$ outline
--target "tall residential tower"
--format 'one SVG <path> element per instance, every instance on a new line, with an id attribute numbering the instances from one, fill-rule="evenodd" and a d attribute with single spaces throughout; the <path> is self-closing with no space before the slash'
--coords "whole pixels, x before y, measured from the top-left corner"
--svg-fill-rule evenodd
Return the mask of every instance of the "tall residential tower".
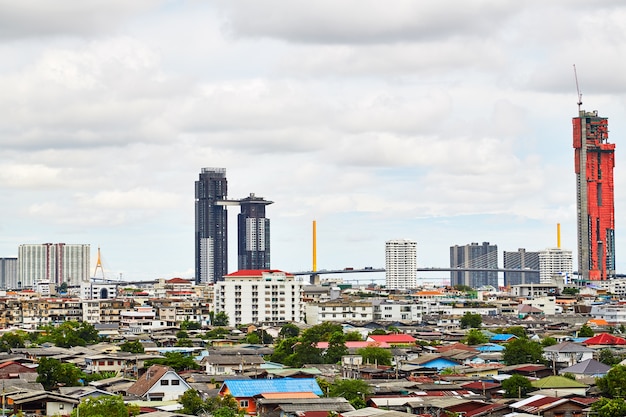
<path id="1" fill-rule="evenodd" d="M 270 220 L 265 217 L 265 206 L 273 203 L 251 193 L 248 197 L 239 200 L 241 211 L 238 217 L 238 270 L 261 270 L 270 269 Z"/>
<path id="2" fill-rule="evenodd" d="M 387 241 L 385 249 L 386 288 L 401 290 L 413 289 L 417 287 L 417 242 L 405 239 Z"/>
<path id="3" fill-rule="evenodd" d="M 47 243 L 43 244 L 26 244 L 18 246 L 18 267 L 17 288 L 34 288 L 37 283 L 42 282 L 59 285 L 65 282 L 71 285 L 76 285 L 89 278 L 90 258 L 90 244 L 85 244 Z"/>
<path id="4" fill-rule="evenodd" d="M 584 280 L 605 280 L 615 276 L 615 260 L 614 185 L 613 177 L 615 144 L 608 143 L 608 119 L 604 117 L 599 117 L 597 111 L 589 112 L 579 109 L 579 116 L 573 119 L 573 145 L 575 152 L 575 164 L 577 199 L 578 262 L 578 271 Z"/>
<path id="5" fill-rule="evenodd" d="M 196 283 L 211 283 L 221 280 L 223 276 L 227 274 L 228 249 L 227 240 L 227 212 L 224 203 L 227 196 L 226 168 L 202 168 L 199 178 L 195 183 L 195 277 Z"/>

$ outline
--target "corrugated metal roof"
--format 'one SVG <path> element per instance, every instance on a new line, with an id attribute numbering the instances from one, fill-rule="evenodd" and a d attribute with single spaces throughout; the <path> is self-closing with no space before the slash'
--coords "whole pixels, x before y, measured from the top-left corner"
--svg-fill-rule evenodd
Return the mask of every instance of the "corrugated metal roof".
<path id="1" fill-rule="evenodd" d="M 241 380 L 228 380 L 224 382 L 230 393 L 234 397 L 253 397 L 257 395 L 265 393 L 288 392 L 312 392 L 318 395 L 323 394 L 316 380 L 312 378 L 282 378 L 280 379 Z"/>

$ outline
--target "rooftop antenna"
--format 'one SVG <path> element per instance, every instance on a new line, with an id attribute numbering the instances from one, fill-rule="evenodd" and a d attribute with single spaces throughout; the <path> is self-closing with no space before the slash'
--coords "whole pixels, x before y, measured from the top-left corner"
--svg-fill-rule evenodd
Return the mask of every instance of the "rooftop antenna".
<path id="1" fill-rule="evenodd" d="M 580 114 L 582 102 L 582 93 L 580 92 L 579 85 L 578 81 L 576 67 L 574 63 L 573 67 L 575 79 L 576 87 L 577 91 L 577 95 L 578 101 L 577 100 L 578 110 Z"/>

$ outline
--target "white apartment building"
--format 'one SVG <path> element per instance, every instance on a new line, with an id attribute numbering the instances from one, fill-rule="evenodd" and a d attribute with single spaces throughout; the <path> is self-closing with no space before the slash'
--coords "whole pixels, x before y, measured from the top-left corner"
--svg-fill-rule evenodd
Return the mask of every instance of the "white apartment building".
<path id="1" fill-rule="evenodd" d="M 573 270 L 573 265 L 572 250 L 564 250 L 560 248 L 548 248 L 539 252 L 540 283 L 544 284 L 548 284 L 552 283 L 553 275 L 559 275 L 572 276 Z"/>
<path id="2" fill-rule="evenodd" d="M 117 284 L 113 283 L 96 283 L 89 281 L 82 281 L 80 287 L 80 295 L 81 299 L 86 300 L 113 299 L 117 297 Z"/>
<path id="3" fill-rule="evenodd" d="M 44 243 L 46 244 L 26 244 L 18 246 L 18 271 L 17 288 L 33 288 L 38 281 L 49 281 L 55 285 L 59 285 L 64 282 L 75 285 L 89 279 L 90 257 L 90 245 L 86 244 Z"/>
<path id="4" fill-rule="evenodd" d="M 374 306 L 370 300 L 335 300 L 321 303 L 310 303 L 306 305 L 306 320 L 307 324 L 314 325 L 329 321 L 331 322 L 362 321 L 372 321 L 374 318 Z"/>
<path id="5" fill-rule="evenodd" d="M 303 282 L 292 275 L 279 270 L 242 270 L 223 276 L 224 280 L 214 283 L 214 303 L 215 313 L 224 312 L 228 315 L 230 325 L 266 323 L 303 322 L 305 314 L 305 305 L 302 300 L 303 296 Z"/>
<path id="6" fill-rule="evenodd" d="M 402 290 L 417 288 L 417 242 L 406 239 L 388 240 L 385 245 L 386 289 L 395 290 Z"/>

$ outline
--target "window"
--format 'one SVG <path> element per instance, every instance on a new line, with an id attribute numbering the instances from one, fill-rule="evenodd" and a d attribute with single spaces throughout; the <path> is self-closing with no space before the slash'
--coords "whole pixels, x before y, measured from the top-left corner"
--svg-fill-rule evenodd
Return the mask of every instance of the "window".
<path id="1" fill-rule="evenodd" d="M 240 400 L 240 408 L 248 408 L 249 405 L 248 400 Z"/>
<path id="2" fill-rule="evenodd" d="M 160 383 L 160 385 L 165 386 L 169 385 L 169 380 L 161 380 Z"/>
<path id="3" fill-rule="evenodd" d="M 171 381 L 171 385 L 180 385 L 180 381 L 176 379 Z"/>

